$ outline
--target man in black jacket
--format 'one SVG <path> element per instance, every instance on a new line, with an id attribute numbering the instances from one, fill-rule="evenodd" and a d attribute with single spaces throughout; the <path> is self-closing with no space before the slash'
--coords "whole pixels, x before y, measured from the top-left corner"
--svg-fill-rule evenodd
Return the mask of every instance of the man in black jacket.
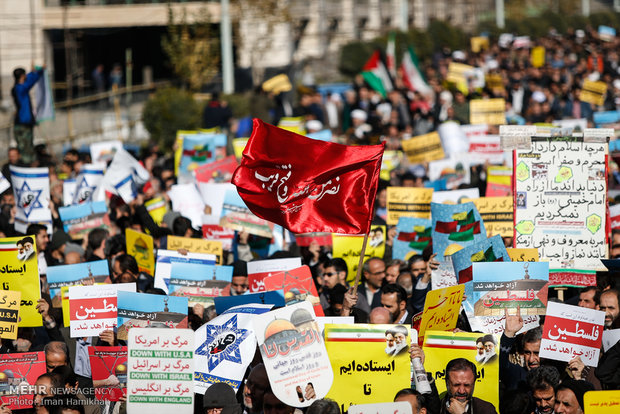
<path id="1" fill-rule="evenodd" d="M 488 402 L 473 396 L 476 378 L 476 368 L 474 363 L 464 358 L 457 358 L 450 361 L 446 367 L 446 384 L 447 390 L 446 395 L 441 403 L 441 414 L 447 413 L 454 414 L 496 414 L 495 406 Z"/>

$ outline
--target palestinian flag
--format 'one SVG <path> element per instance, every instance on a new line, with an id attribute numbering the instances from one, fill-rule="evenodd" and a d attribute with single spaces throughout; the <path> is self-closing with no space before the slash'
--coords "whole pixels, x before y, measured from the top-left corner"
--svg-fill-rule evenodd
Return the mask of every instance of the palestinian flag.
<path id="1" fill-rule="evenodd" d="M 361 74 L 370 87 L 380 93 L 384 98 L 387 97 L 387 93 L 393 90 L 393 83 L 386 66 L 382 60 L 380 51 L 377 49 L 363 67 Z"/>
<path id="2" fill-rule="evenodd" d="M 424 345 L 425 348 L 445 348 L 457 350 L 470 350 L 477 351 L 476 342 L 477 338 L 474 336 L 470 337 L 456 336 L 448 334 L 434 333 L 426 333 Z"/>
<path id="3" fill-rule="evenodd" d="M 409 247 L 413 249 L 421 251 L 425 249 L 430 243 L 431 239 L 432 227 L 416 226 L 413 232 L 399 232 L 397 239 L 401 241 L 409 242 Z"/>
<path id="4" fill-rule="evenodd" d="M 494 252 L 492 246 L 485 251 L 481 251 L 474 253 L 471 257 L 471 262 L 504 262 L 503 257 L 497 257 Z M 471 265 L 467 268 L 459 271 L 458 276 L 458 283 L 460 284 L 468 282 L 473 280 L 473 265 Z"/>
<path id="5" fill-rule="evenodd" d="M 437 221 L 435 228 L 436 233 L 449 234 L 448 240 L 461 242 L 468 241 L 472 241 L 474 238 L 474 234 L 479 234 L 481 233 L 479 220 L 475 220 L 474 210 L 473 209 L 468 212 L 457 213 L 452 216 L 453 220 L 449 222 Z"/>
<path id="6" fill-rule="evenodd" d="M 417 56 L 412 46 L 410 46 L 407 51 L 405 51 L 401 64 L 401 69 L 404 82 L 410 90 L 416 91 L 424 95 L 432 94 L 432 89 L 427 83 L 422 73 Z"/>

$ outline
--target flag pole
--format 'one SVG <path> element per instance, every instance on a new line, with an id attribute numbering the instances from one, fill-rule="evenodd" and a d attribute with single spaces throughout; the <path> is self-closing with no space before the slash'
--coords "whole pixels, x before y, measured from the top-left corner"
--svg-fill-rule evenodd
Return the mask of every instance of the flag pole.
<path id="1" fill-rule="evenodd" d="M 363 242 L 358 265 L 357 269 L 356 276 L 353 288 L 353 294 L 357 296 L 357 290 L 360 279 L 362 268 L 364 262 L 365 252 L 367 244 L 369 233 L 368 235 L 368 231 L 364 236 Z"/>

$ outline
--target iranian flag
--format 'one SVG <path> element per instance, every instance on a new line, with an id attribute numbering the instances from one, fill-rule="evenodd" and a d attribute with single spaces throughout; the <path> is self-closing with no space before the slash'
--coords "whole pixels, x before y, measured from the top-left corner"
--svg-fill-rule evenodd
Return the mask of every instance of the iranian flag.
<path id="1" fill-rule="evenodd" d="M 395 33 L 391 32 L 388 38 L 386 49 L 386 62 L 388 71 L 393 78 L 397 77 L 396 76 L 396 69 L 395 46 Z"/>
<path id="2" fill-rule="evenodd" d="M 431 333 L 427 333 L 425 337 L 424 348 L 445 348 L 452 349 L 471 350 L 476 351 L 476 337 L 468 337 L 456 336 L 449 334 L 445 335 L 440 332 L 435 332 Z"/>
<path id="3" fill-rule="evenodd" d="M 425 80 L 420 68 L 419 62 L 416 54 L 411 45 L 404 54 L 401 65 L 403 80 L 409 89 L 416 91 L 424 95 L 432 93 L 432 90 Z"/>
<path id="4" fill-rule="evenodd" d="M 393 89 L 393 83 L 386 66 L 382 60 L 380 52 L 377 49 L 363 67 L 362 72 L 363 79 L 370 85 L 370 87 L 378 92 L 385 98 L 389 92 Z"/>

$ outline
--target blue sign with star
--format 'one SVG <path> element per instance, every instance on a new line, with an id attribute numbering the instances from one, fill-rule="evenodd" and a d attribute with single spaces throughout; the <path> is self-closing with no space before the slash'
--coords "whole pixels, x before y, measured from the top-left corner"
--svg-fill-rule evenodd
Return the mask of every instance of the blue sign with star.
<path id="1" fill-rule="evenodd" d="M 237 323 L 237 315 L 235 315 L 222 325 L 206 325 L 206 341 L 196 350 L 196 354 L 208 357 L 208 370 L 211 371 L 217 367 L 222 361 L 228 361 L 239 364 L 242 364 L 241 353 L 239 347 L 244 340 L 249 336 L 249 330 L 238 328 Z"/>
<path id="2" fill-rule="evenodd" d="M 17 197 L 19 205 L 22 209 L 27 219 L 31 213 L 33 209 L 39 208 L 43 208 L 42 204 L 40 203 L 39 198 L 42 192 L 42 189 L 35 190 L 31 189 L 26 181 L 24 181 L 20 189 L 16 189 Z"/>
<path id="3" fill-rule="evenodd" d="M 95 190 L 95 186 L 90 186 L 85 176 L 83 176 L 81 180 L 78 184 L 75 192 L 74 201 L 79 204 L 84 202 L 91 201 L 92 195 Z"/>

